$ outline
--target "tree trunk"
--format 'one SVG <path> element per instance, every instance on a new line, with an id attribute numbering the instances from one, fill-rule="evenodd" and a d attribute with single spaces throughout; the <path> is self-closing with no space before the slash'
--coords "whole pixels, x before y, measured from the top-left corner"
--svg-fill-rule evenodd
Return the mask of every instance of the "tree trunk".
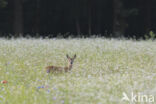
<path id="1" fill-rule="evenodd" d="M 149 32 L 151 28 L 151 0 L 145 0 L 145 6 L 144 4 L 145 9 L 144 7 L 144 12 L 145 14 L 144 13 L 145 21 L 145 32 L 148 33 L 149 33 Z"/>
<path id="2" fill-rule="evenodd" d="M 23 35 L 23 5 L 22 1 L 24 0 L 14 0 L 14 31 L 15 37 L 17 37 Z"/>
<path id="3" fill-rule="evenodd" d="M 88 0 L 88 34 L 89 36 L 92 35 L 92 1 L 90 0 Z"/>
<path id="4" fill-rule="evenodd" d="M 36 0 L 36 5 L 35 9 L 36 7 L 35 14 L 35 15 L 33 27 L 33 32 L 36 34 L 40 32 L 39 30 L 41 29 L 39 29 L 40 25 L 40 0 Z"/>
<path id="5" fill-rule="evenodd" d="M 76 25 L 77 35 L 80 35 L 81 34 L 80 25 L 79 17 L 76 16 Z"/>
<path id="6" fill-rule="evenodd" d="M 78 36 L 79 35 L 81 34 L 80 21 L 80 9 L 81 5 L 80 7 L 80 2 L 77 0 L 72 2 L 74 2 L 74 8 L 73 6 L 74 11 L 73 12 L 75 13 L 73 13 L 75 17 L 76 31 Z"/>
<path id="7" fill-rule="evenodd" d="M 113 33 L 115 37 L 119 37 L 123 35 L 124 35 L 125 31 L 127 27 L 127 22 L 126 24 L 125 16 L 123 14 L 123 5 L 122 0 L 115 0 L 113 1 L 114 13 L 113 28 Z"/>
<path id="8" fill-rule="evenodd" d="M 98 3 L 97 8 L 97 33 L 100 34 L 101 34 L 101 26 L 102 20 L 101 22 L 102 18 L 101 19 L 102 15 L 102 4 L 103 6 L 102 1 L 98 0 L 99 1 L 95 1 Z"/>

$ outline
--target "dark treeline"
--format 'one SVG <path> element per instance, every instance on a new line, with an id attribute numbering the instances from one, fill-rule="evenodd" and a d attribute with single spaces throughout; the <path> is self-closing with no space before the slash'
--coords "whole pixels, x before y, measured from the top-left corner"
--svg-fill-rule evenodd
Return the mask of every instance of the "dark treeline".
<path id="1" fill-rule="evenodd" d="M 0 0 L 0 36 L 10 36 L 10 34 L 14 34 L 13 36 L 18 37 L 16 36 L 22 35 L 24 36 L 28 34 L 32 36 L 40 35 L 41 36 L 49 36 L 54 37 L 60 34 L 67 36 L 72 34 L 75 36 L 90 36 L 95 34 L 104 36 L 109 37 L 111 36 L 116 37 L 124 36 L 127 37 L 144 37 L 144 35 L 149 33 L 149 31 L 156 31 L 156 0 Z"/>

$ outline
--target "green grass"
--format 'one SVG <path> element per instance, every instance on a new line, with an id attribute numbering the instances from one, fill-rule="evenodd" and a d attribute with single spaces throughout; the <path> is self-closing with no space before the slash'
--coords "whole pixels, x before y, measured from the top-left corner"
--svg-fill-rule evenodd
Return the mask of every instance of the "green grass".
<path id="1" fill-rule="evenodd" d="M 121 101 L 123 91 L 129 95 L 133 92 L 136 93 L 142 92 L 141 93 L 153 95 L 155 96 L 156 92 L 156 41 L 145 41 L 121 40 L 96 38 L 94 39 L 11 39 L 13 40 L 0 39 L 0 81 L 5 80 L 9 81 L 7 84 L 0 84 L 0 104 L 129 104 L 129 102 Z M 66 57 L 67 52 L 71 56 L 77 53 L 77 57 L 75 60 L 72 71 L 67 73 L 49 74 L 45 73 L 45 68 L 47 65 L 66 66 L 67 62 Z"/>

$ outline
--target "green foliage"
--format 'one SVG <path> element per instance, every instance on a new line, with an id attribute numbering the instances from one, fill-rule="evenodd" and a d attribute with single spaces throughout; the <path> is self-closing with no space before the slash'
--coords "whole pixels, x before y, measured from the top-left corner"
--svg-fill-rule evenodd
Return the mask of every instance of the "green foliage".
<path id="1" fill-rule="evenodd" d="M 5 0 L 0 0 L 0 7 L 3 8 L 7 6 L 8 2 Z"/>
<path id="2" fill-rule="evenodd" d="M 145 38 L 146 40 L 150 40 L 148 39 L 153 40 L 156 38 L 156 34 L 152 31 L 150 31 L 148 35 L 146 33 Z"/>

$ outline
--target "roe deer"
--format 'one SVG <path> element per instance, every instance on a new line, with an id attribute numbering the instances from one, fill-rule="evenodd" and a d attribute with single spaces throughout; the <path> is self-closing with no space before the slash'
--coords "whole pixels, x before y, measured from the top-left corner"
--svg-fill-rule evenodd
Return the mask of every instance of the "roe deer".
<path id="1" fill-rule="evenodd" d="M 75 58 L 76 58 L 76 53 L 73 58 L 69 57 L 68 54 L 66 56 L 68 60 L 68 65 L 69 66 L 65 67 L 51 66 L 47 66 L 46 68 L 46 72 L 48 73 L 53 72 L 62 72 L 62 71 L 66 72 L 71 70 L 72 68 L 73 63 Z"/>

